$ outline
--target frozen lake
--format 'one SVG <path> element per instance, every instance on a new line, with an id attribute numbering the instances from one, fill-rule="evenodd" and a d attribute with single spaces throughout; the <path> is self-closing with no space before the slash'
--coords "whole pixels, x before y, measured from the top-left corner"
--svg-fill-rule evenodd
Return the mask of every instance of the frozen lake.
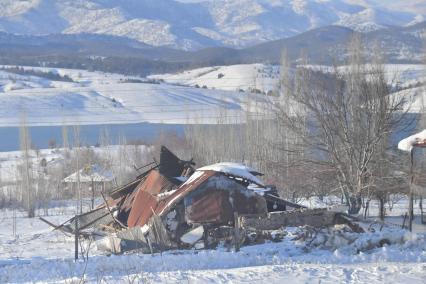
<path id="1" fill-rule="evenodd" d="M 149 142 L 153 141 L 160 133 L 169 132 L 174 132 L 179 135 L 184 135 L 184 124 L 171 124 L 137 123 L 135 124 L 121 124 L 99 125 L 83 125 L 79 126 L 80 132 L 80 139 L 83 145 L 94 145 L 100 141 L 101 134 L 106 128 L 109 134 L 111 144 L 119 144 L 119 136 L 125 137 L 127 141 L 140 139 Z M 49 141 L 55 140 L 57 145 L 62 145 L 62 126 L 34 126 L 29 128 L 31 139 L 31 146 L 40 149 L 49 148 Z M 19 127 L 0 127 L 0 152 L 5 151 L 12 151 L 19 150 L 20 145 L 19 140 Z M 73 127 L 68 125 L 68 134 L 70 146 L 72 145 L 73 133 Z"/>

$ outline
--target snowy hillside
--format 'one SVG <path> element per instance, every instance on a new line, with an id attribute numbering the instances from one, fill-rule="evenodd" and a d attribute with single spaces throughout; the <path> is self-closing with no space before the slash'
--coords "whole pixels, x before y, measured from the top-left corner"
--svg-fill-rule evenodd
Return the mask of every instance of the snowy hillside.
<path id="1" fill-rule="evenodd" d="M 81 70 L 26 67 L 27 70 L 40 70 L 47 71 L 71 78 L 72 82 L 60 81 L 38 77 L 33 75 L 20 75 L 9 72 L 5 69 L 0 70 L 0 126 L 18 126 L 25 120 L 29 126 L 46 125 L 78 124 L 82 125 L 103 124 L 124 124 L 140 122 L 185 124 L 190 123 L 216 123 L 219 119 L 223 122 L 242 122 L 248 99 L 264 102 L 271 97 L 263 95 L 269 92 L 277 93 L 279 85 L 279 67 L 262 64 L 248 64 L 244 65 L 218 66 L 195 69 L 175 74 L 152 75 L 147 79 L 108 73 L 92 72 Z M 413 111 L 418 112 L 421 98 L 424 94 L 422 85 L 426 80 L 424 65 L 404 65 L 386 65 L 386 76 L 397 92 L 414 98 Z M 326 71 L 326 67 L 312 66 Z"/>
<path id="2" fill-rule="evenodd" d="M 92 0 L 26 0 L 22 1 L 4 0 L 0 2 L 0 31 L 23 34 L 80 33 L 91 33 L 123 36 L 156 46 L 170 46 L 186 49 L 196 49 L 202 47 L 220 45 L 240 47 L 296 35 L 310 29 L 333 24 L 340 25 L 361 31 L 370 31 L 392 25 L 403 26 L 424 20 L 426 12 L 423 6 L 415 6 L 418 8 L 402 11 L 396 5 L 388 6 L 384 3 L 365 1 L 360 4 L 349 4 L 350 0 L 299 0 L 295 1 L 281 0 L 217 0 L 213 1 L 141 0 L 110 0 L 106 1 Z M 415 0 L 409 0 L 415 4 Z"/>
<path id="3" fill-rule="evenodd" d="M 278 91 L 279 86 L 280 70 L 279 66 L 260 64 L 247 64 L 243 65 L 218 66 L 194 69 L 174 74 L 164 74 L 148 76 L 150 78 L 164 81 L 171 84 L 180 84 L 190 86 L 206 87 L 221 90 L 231 90 L 236 91 L 240 90 L 249 91 L 258 90 L 265 93 Z M 397 91 L 397 94 L 401 93 L 409 96 L 413 96 L 414 102 L 411 106 L 413 112 L 419 112 L 420 97 L 424 95 L 424 87 L 420 86 L 426 83 L 426 67 L 422 65 L 396 64 L 387 64 L 385 67 L 385 75 L 390 85 L 397 90 L 404 89 L 401 91 Z M 310 66 L 310 68 L 327 72 L 331 72 L 333 68 L 325 66 Z M 344 70 L 344 66 L 339 68 Z"/>
<path id="4" fill-rule="evenodd" d="M 270 65 L 260 64 L 246 64 L 244 65 L 216 66 L 194 69 L 175 74 L 152 75 L 148 78 L 157 79 L 161 79 L 168 83 L 202 87 L 205 86 L 209 88 L 213 88 L 222 90 L 237 91 L 241 90 L 250 91 L 259 90 L 266 93 L 269 91 L 277 91 L 279 80 L 279 67 Z"/>
<path id="5" fill-rule="evenodd" d="M 51 125 L 74 124 L 84 125 L 91 124 L 121 124 L 141 122 L 164 123 L 215 123 L 219 118 L 223 121 L 236 121 L 245 109 L 247 94 L 243 93 L 199 88 L 192 88 L 167 84 L 144 83 L 140 78 L 132 78 L 121 75 L 79 70 L 39 68 L 28 67 L 27 70 L 39 70 L 56 72 L 61 75 L 66 75 L 72 78 L 73 82 L 56 81 L 33 76 L 14 74 L 0 69 L 0 126 L 17 126 L 24 121 L 29 125 Z M 259 101 L 263 100 L 262 96 L 258 94 Z"/>

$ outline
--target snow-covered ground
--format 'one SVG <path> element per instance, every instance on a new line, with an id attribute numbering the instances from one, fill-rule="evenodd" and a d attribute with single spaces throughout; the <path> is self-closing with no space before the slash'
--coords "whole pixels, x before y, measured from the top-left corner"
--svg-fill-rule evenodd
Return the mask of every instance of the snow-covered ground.
<path id="1" fill-rule="evenodd" d="M 61 125 L 126 124 L 142 122 L 183 124 L 192 123 L 214 123 L 220 122 L 237 123 L 244 121 L 244 113 L 250 105 L 250 111 L 261 111 L 264 103 L 274 97 L 254 93 L 258 91 L 266 93 L 271 91 L 276 93 L 279 85 L 279 67 L 262 64 L 237 65 L 209 67 L 191 70 L 176 74 L 152 75 L 150 79 L 163 79 L 166 83 L 156 84 L 148 83 L 146 79 L 106 73 L 67 69 L 24 67 L 28 69 L 50 71 L 73 78 L 73 82 L 54 81 L 34 76 L 18 75 L 0 69 L 0 127 L 18 126 L 25 121 L 29 126 L 40 126 Z M 404 65 L 386 65 L 387 79 L 398 89 L 400 94 L 414 99 L 413 111 L 418 111 L 420 102 L 425 94 L 421 85 L 426 81 L 424 65 Z M 142 80 L 146 83 L 129 82 L 129 80 Z M 311 67 L 326 70 L 322 67 Z"/>
<path id="2" fill-rule="evenodd" d="M 268 65 L 264 64 L 240 64 L 242 65 L 217 66 L 201 68 L 185 71 L 180 73 L 172 74 L 153 75 L 148 77 L 154 79 L 161 79 L 172 84 L 179 84 L 191 86 L 195 86 L 213 88 L 222 90 L 237 91 L 241 90 L 248 91 L 259 90 L 263 92 L 274 91 L 278 90 L 280 77 L 279 70 L 279 66 Z"/>
<path id="3" fill-rule="evenodd" d="M 149 78 L 161 80 L 171 84 L 178 84 L 190 86 L 206 87 L 221 90 L 239 91 L 237 90 L 252 91 L 258 90 L 265 93 L 272 92 L 277 93 L 279 88 L 280 72 L 279 66 L 263 64 L 241 64 L 243 65 L 219 66 L 208 67 L 189 70 L 174 74 L 162 74 L 149 76 Z M 396 90 L 395 95 L 407 97 L 411 102 L 407 104 L 411 112 L 417 112 L 421 111 L 422 101 L 426 101 L 424 84 L 426 83 L 426 65 L 398 64 L 384 64 L 385 74 L 388 83 Z M 310 65 L 309 67 L 315 70 L 326 72 L 333 72 L 333 67 L 328 66 Z M 345 65 L 338 68 L 344 71 Z"/>
<path id="4" fill-rule="evenodd" d="M 51 283 L 78 283 L 84 274 L 84 281 L 91 283 L 181 283 L 182 281 L 190 283 L 285 283 L 423 283 L 426 278 L 426 235 L 422 233 L 410 233 L 392 225 L 386 226 L 380 232 L 379 225 L 373 226 L 377 231 L 367 233 L 353 244 L 349 245 L 334 242 L 332 248 L 322 247 L 309 247 L 302 241 L 295 241 L 299 228 L 287 228 L 287 234 L 282 242 L 243 247 L 240 252 L 230 251 L 223 247 L 216 250 L 205 250 L 171 251 L 155 255 L 132 254 L 116 256 L 104 256 L 92 242 L 88 263 L 82 261 L 74 262 L 74 240 L 72 236 L 66 236 L 60 232 L 54 230 L 36 218 L 31 219 L 24 217 L 24 212 L 17 212 L 17 237 L 12 236 L 12 211 L 3 209 L 1 213 L 0 242 L 0 283 L 44 282 Z M 76 208 L 70 201 L 54 203 L 45 218 L 58 224 L 71 217 Z M 368 245 L 373 239 L 385 237 L 392 241 L 392 245 L 372 249 L 358 253 L 353 251 L 358 247 Z M 407 202 L 401 198 L 395 207 L 394 215 L 400 213 L 396 208 L 406 208 Z M 311 200 L 315 205 L 320 205 L 320 200 Z M 82 246 L 87 249 L 88 242 Z"/>
<path id="5" fill-rule="evenodd" d="M 414 234 L 400 229 L 403 214 L 407 211 L 407 199 L 395 195 L 392 211 L 387 204 L 388 225 L 380 232 L 380 222 L 373 225 L 377 232 L 369 232 L 353 245 L 334 243 L 332 248 L 314 247 L 307 249 L 306 242 L 294 241 L 298 228 L 288 228 L 288 233 L 282 242 L 243 247 L 239 253 L 223 247 L 216 250 L 203 250 L 173 251 L 153 255 L 131 254 L 116 256 L 108 256 L 97 249 L 95 243 L 91 243 L 88 262 L 74 262 L 74 238 L 53 229 L 37 218 L 26 218 L 24 211 L 16 210 L 16 236 L 13 235 L 13 211 L 9 209 L 0 209 L 0 283 L 79 283 L 84 274 L 84 281 L 91 283 L 150 283 L 155 282 L 178 283 L 182 282 L 201 283 L 282 283 L 286 281 L 293 283 L 343 283 L 423 283 L 426 276 L 426 233 L 425 226 L 419 224 L 419 217 L 415 219 Z M 76 211 L 75 201 L 52 201 L 49 210 L 41 209 L 36 213 L 57 225 L 73 217 Z M 8 176 L 7 170 L 18 165 L 21 159 L 18 151 L 0 153 L 0 164 L 4 181 Z M 62 150 L 39 150 L 38 158 L 33 151 L 31 155 L 32 162 L 38 162 L 41 157 L 45 158 L 48 164 L 63 159 Z M 314 197 L 307 200 L 302 200 L 302 204 L 314 208 L 331 206 L 339 203 L 340 199 L 336 197 L 318 198 Z M 372 249 L 359 253 L 354 252 L 358 246 L 363 246 L 380 237 L 392 239 L 393 245 Z M 106 148 L 91 148 L 100 155 L 109 155 L 116 160 L 120 149 L 117 145 Z M 372 201 L 369 222 L 373 222 L 377 213 L 377 203 Z M 10 173 L 10 182 L 14 182 L 15 175 Z M 417 202 L 414 213 L 419 214 Z M 87 211 L 90 200 L 84 203 Z M 144 146 L 139 151 L 149 151 Z M 82 247 L 86 248 L 90 244 L 86 242 Z"/>
<path id="6" fill-rule="evenodd" d="M 426 81 L 426 65 L 420 64 L 383 64 L 384 74 L 388 84 L 394 87 L 403 88 L 409 88 L 414 86 L 418 84 L 424 84 Z M 314 70 L 326 72 L 334 72 L 334 67 L 329 66 L 317 65 L 308 65 L 308 67 Z M 345 72 L 350 67 L 346 66 L 337 67 L 338 71 Z M 373 68 L 374 66 L 366 65 L 366 69 L 368 72 L 369 67 Z"/>
<path id="7" fill-rule="evenodd" d="M 56 72 L 61 75 L 67 75 L 75 82 L 54 81 L 33 76 L 17 75 L 4 71 L 0 71 L 0 126 L 16 126 L 25 121 L 29 126 L 47 125 L 127 124 L 141 122 L 186 124 L 187 123 L 216 123 L 219 119 L 224 122 L 231 122 L 238 121 L 246 107 L 249 94 L 244 93 L 198 88 L 192 88 L 167 84 L 160 84 L 129 82 L 128 79 L 142 79 L 120 75 L 81 70 L 46 68 L 24 67 L 30 69 Z M 263 101 L 263 95 L 251 95 L 249 99 Z"/>

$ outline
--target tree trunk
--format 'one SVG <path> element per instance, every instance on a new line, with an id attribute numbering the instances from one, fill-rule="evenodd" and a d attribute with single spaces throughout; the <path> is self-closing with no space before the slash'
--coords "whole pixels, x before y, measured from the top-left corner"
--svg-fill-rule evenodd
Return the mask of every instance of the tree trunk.
<path id="1" fill-rule="evenodd" d="M 421 222 L 422 224 L 426 224 L 426 221 L 424 219 L 423 204 L 423 195 L 421 195 L 420 198 L 419 204 L 421 215 Z"/>
<path id="2" fill-rule="evenodd" d="M 349 206 L 348 213 L 351 214 L 358 214 L 361 209 L 362 205 L 362 200 L 360 195 L 356 195 L 358 196 L 353 196 L 349 197 Z"/>
<path id="3" fill-rule="evenodd" d="M 379 200 L 379 208 L 380 220 L 383 221 L 384 221 L 385 213 L 385 207 L 384 205 L 385 201 L 383 197 L 380 197 Z"/>
<path id="4" fill-rule="evenodd" d="M 92 192 L 91 197 L 91 208 L 93 211 L 94 207 L 95 191 L 95 184 L 92 178 L 91 185 L 91 194 Z"/>
<path id="5" fill-rule="evenodd" d="M 367 200 L 365 203 L 364 218 L 365 220 L 367 218 L 367 214 L 369 207 L 369 202 L 371 201 Z"/>

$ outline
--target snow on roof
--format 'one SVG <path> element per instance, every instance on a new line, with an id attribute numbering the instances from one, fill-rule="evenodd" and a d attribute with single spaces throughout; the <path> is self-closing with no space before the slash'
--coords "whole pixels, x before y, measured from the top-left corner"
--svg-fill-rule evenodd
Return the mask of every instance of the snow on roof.
<path id="1" fill-rule="evenodd" d="M 401 151 L 406 151 L 410 152 L 416 144 L 425 144 L 426 147 L 426 129 L 416 134 L 410 136 L 402 140 L 398 143 L 398 149 L 403 150 Z"/>
<path id="2" fill-rule="evenodd" d="M 77 182 L 78 178 L 78 174 L 80 175 L 79 180 L 80 178 L 80 182 L 108 182 L 113 180 L 113 176 L 111 172 L 106 170 L 99 166 L 100 165 L 95 164 L 88 167 L 83 168 L 76 172 L 63 179 L 63 181 L 69 183 L 73 182 Z"/>
<path id="3" fill-rule="evenodd" d="M 259 175 L 261 174 L 257 171 L 243 164 L 228 162 L 224 162 L 222 163 L 218 163 L 202 167 L 196 170 L 199 171 L 206 171 L 210 170 L 218 172 L 222 172 L 231 175 L 243 178 L 251 182 L 259 185 L 264 186 L 263 182 L 256 177 L 255 175 Z"/>

